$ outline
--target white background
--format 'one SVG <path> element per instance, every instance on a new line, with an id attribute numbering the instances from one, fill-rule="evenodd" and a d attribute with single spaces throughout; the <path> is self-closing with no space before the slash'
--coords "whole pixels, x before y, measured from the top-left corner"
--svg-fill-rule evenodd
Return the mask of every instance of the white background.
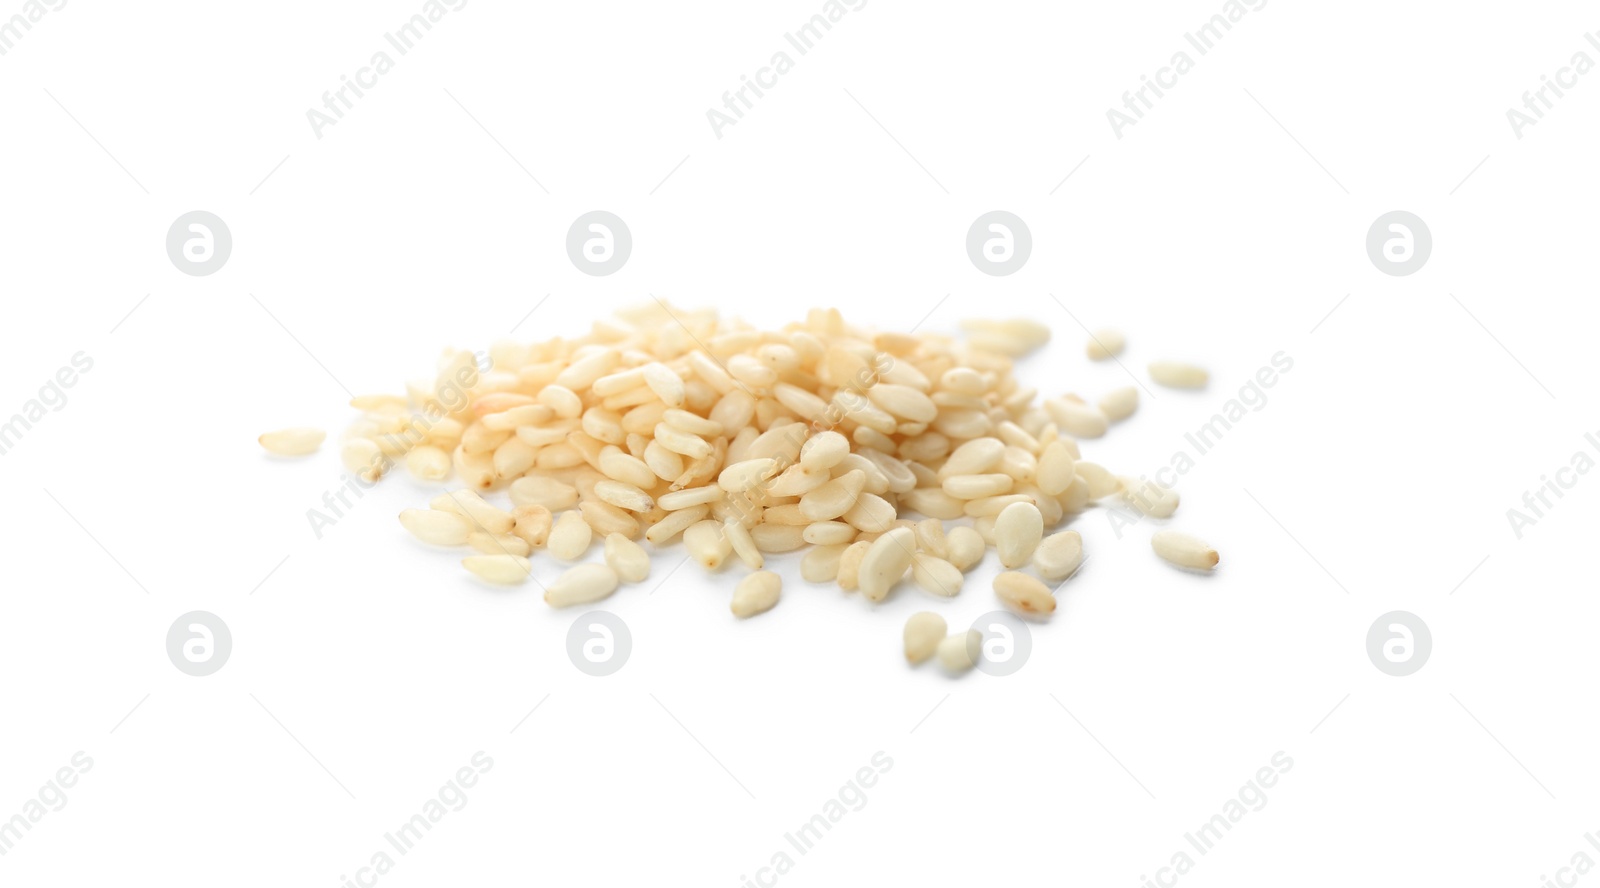
<path id="1" fill-rule="evenodd" d="M 6 574 L 0 633 L 0 819 L 16 814 L 81 749 L 95 765 L 0 861 L 4 885 L 108 884 L 145 874 L 165 885 L 341 885 L 479 749 L 495 766 L 380 884 L 742 884 L 782 850 L 795 859 L 779 884 L 1141 884 L 1182 849 L 1197 859 L 1179 885 L 1541 884 L 1597 831 L 1593 543 L 1600 478 L 1586 477 L 1519 541 L 1505 514 L 1600 430 L 1593 408 L 1596 74 L 1589 74 L 1518 140 L 1505 112 L 1588 44 L 1593 8 L 1569 1 L 1488 12 L 1436 3 L 1267 4 L 1246 17 L 1120 140 L 1105 117 L 1223 4 L 871 3 L 847 16 L 719 141 L 705 116 L 822 4 L 471 4 L 450 13 L 320 140 L 304 117 L 422 3 L 108 4 L 76 0 L 42 18 L 0 60 L 0 262 L 5 288 L 0 416 L 10 416 L 80 350 L 94 367 L 1 461 Z M 907 584 L 881 606 L 800 581 L 791 555 L 780 607 L 742 624 L 726 610 L 737 566 L 709 578 L 691 564 L 649 591 L 684 556 L 662 551 L 651 580 L 605 602 L 633 631 L 633 659 L 608 679 L 579 674 L 564 654 L 572 613 L 547 609 L 534 586 L 490 590 L 402 533 L 393 515 L 432 494 L 400 472 L 317 540 L 304 517 L 339 480 L 335 446 L 299 463 L 264 458 L 255 435 L 288 424 L 343 428 L 350 392 L 399 391 L 446 347 L 581 333 L 603 312 L 653 295 L 775 326 L 825 304 L 878 328 L 954 332 L 962 317 L 1030 315 L 1055 329 L 1053 346 L 1019 367 L 1046 394 L 1099 395 L 1128 376 L 1082 357 L 1083 324 L 1128 330 L 1127 367 L 1174 356 L 1209 366 L 1209 390 L 1158 395 L 1084 454 L 1131 475 L 1154 470 L 1279 350 L 1295 366 L 1184 480 L 1176 527 L 1203 535 L 1223 553 L 1213 578 L 1171 571 L 1149 553 L 1151 522 L 1116 536 L 1100 509 L 1076 519 L 1090 556 L 1016 676 L 949 678 L 903 664 L 898 633 L 909 612 L 935 606 L 956 626 L 994 608 L 991 558 L 953 602 L 934 602 Z M 964 254 L 966 227 L 991 208 L 1018 213 L 1033 230 L 1033 258 L 1011 277 L 980 275 Z M 619 274 L 592 279 L 566 259 L 565 229 L 590 209 L 615 211 L 632 227 L 635 252 Z M 1363 249 L 1368 225 L 1394 208 L 1419 214 L 1434 234 L 1432 259 L 1411 277 L 1380 275 Z M 180 674 L 163 650 L 171 621 L 194 608 L 215 612 L 232 627 L 232 659 L 206 679 Z M 1371 622 L 1397 608 L 1425 619 L 1435 643 L 1424 669 L 1405 679 L 1379 673 L 1364 650 Z M 173 219 L 201 208 L 231 226 L 233 257 L 209 278 L 180 274 L 163 251 Z M 1209 855 L 1183 842 L 1281 749 L 1295 765 Z M 894 765 L 808 855 L 783 842 L 881 749 Z"/>

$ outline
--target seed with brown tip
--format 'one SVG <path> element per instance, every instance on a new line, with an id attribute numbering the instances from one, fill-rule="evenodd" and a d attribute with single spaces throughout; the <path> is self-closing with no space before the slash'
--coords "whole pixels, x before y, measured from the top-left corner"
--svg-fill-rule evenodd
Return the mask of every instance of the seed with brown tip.
<path id="1" fill-rule="evenodd" d="M 1000 573 L 993 581 L 994 590 L 1001 601 L 1014 610 L 1027 615 L 1048 615 L 1056 609 L 1056 601 L 1049 588 L 1037 578 L 1015 571 Z"/>
<path id="2" fill-rule="evenodd" d="M 1200 539 L 1174 530 L 1160 530 L 1152 536 L 1152 545 L 1157 555 L 1167 562 L 1176 566 L 1191 569 L 1208 571 L 1214 569 L 1220 559 L 1216 550 Z"/>
<path id="3" fill-rule="evenodd" d="M 689 554 L 693 558 L 709 571 L 715 571 L 721 566 L 731 552 L 731 543 L 723 529 L 723 523 L 712 519 L 697 522 L 684 530 L 684 542 Z"/>

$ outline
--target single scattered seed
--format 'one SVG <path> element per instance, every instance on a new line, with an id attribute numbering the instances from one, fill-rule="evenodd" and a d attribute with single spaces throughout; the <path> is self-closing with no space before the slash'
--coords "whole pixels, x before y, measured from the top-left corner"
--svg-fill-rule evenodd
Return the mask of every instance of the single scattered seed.
<path id="1" fill-rule="evenodd" d="M 622 582 L 639 583 L 646 579 L 650 571 L 650 559 L 648 553 L 637 543 L 620 533 L 607 534 L 604 544 L 604 555 L 605 561 Z"/>
<path id="2" fill-rule="evenodd" d="M 1118 355 L 1123 351 L 1126 342 L 1124 334 L 1113 328 L 1103 328 L 1092 333 L 1085 349 L 1089 358 L 1096 361 L 1106 360 Z"/>
<path id="3" fill-rule="evenodd" d="M 1139 481 L 1125 478 L 1121 480 L 1124 488 L 1122 494 L 1123 499 L 1139 511 L 1147 516 L 1159 518 L 1169 518 L 1174 514 L 1180 503 L 1180 498 L 1177 492 L 1161 485 L 1153 480 Z"/>
<path id="4" fill-rule="evenodd" d="M 463 566 L 474 575 L 487 582 L 503 585 L 512 585 L 522 583 L 531 575 L 528 558 L 511 554 L 470 555 L 462 560 Z"/>
<path id="5" fill-rule="evenodd" d="M 996 576 L 993 582 L 994 590 L 1001 601 L 1014 610 L 1025 615 L 1047 615 L 1055 611 L 1056 601 L 1048 586 L 1035 577 L 1016 571 L 1007 571 Z"/>
<path id="6" fill-rule="evenodd" d="M 903 631 L 904 651 L 909 664 L 917 665 L 932 657 L 947 633 L 947 623 L 941 615 L 933 612 L 923 611 L 909 616 Z"/>
<path id="7" fill-rule="evenodd" d="M 399 513 L 400 522 L 412 535 L 423 542 L 443 546 L 457 546 L 465 544 L 474 527 L 467 520 L 457 514 L 429 509 L 406 509 Z"/>
<path id="8" fill-rule="evenodd" d="M 258 443 L 271 454 L 287 456 L 298 456 L 310 454 L 316 451 L 325 439 L 325 433 L 318 429 L 302 427 L 295 427 L 264 433 L 258 437 Z"/>
<path id="9" fill-rule="evenodd" d="M 1181 389 L 1198 389 L 1206 386 L 1209 379 L 1208 371 L 1203 368 L 1185 363 L 1166 361 L 1159 361 L 1150 363 L 1148 369 L 1152 380 L 1165 387 Z"/>
<path id="10" fill-rule="evenodd" d="M 1098 404 L 1099 409 L 1109 419 L 1114 422 L 1126 419 L 1136 411 L 1138 404 L 1138 388 L 1131 386 L 1127 386 L 1112 390 L 1102 397 Z"/>
<path id="11" fill-rule="evenodd" d="M 952 634 L 940 640 L 937 645 L 936 652 L 942 667 L 952 675 L 961 674 L 973 668 L 978 661 L 981 653 L 982 634 L 976 630 L 969 630 L 963 633 Z"/>
<path id="12" fill-rule="evenodd" d="M 619 585 L 619 576 L 617 571 L 607 564 L 595 563 L 585 563 L 569 568 L 548 587 L 544 596 L 546 603 L 553 607 L 566 607 L 579 604 L 585 604 L 600 600 L 612 594 Z"/>
<path id="13" fill-rule="evenodd" d="M 781 591 L 781 577 L 774 572 L 762 570 L 752 573 L 742 578 L 735 587 L 730 608 L 736 617 L 746 618 L 768 611 L 777 604 Z"/>
<path id="14" fill-rule="evenodd" d="M 911 564 L 915 549 L 914 535 L 909 528 L 898 527 L 884 533 L 869 546 L 860 563 L 858 581 L 861 590 L 868 599 L 874 602 L 883 600 L 891 589 L 904 575 Z"/>
<path id="15" fill-rule="evenodd" d="M 941 597 L 953 597 L 959 593 L 964 582 L 964 575 L 960 570 L 948 561 L 923 552 L 913 554 L 911 568 L 913 580 L 917 586 L 930 594 Z"/>
<path id="16" fill-rule="evenodd" d="M 1044 538 L 1034 552 L 1033 559 L 1033 566 L 1045 580 L 1054 581 L 1063 580 L 1076 571 L 1083 561 L 1083 548 L 1081 535 L 1075 530 L 1066 530 Z"/>
<path id="17" fill-rule="evenodd" d="M 964 525 L 957 525 L 946 532 L 946 560 L 963 572 L 968 571 L 982 560 L 987 547 L 984 539 L 974 528 Z"/>
<path id="18" fill-rule="evenodd" d="M 1210 571 L 1219 563 L 1219 556 L 1216 550 L 1200 539 L 1174 530 L 1165 529 L 1156 532 L 1152 538 L 1152 545 L 1157 555 L 1167 562 L 1176 566 L 1195 570 Z"/>
<path id="19" fill-rule="evenodd" d="M 553 556 L 566 561 L 574 561 L 582 557 L 587 550 L 592 540 L 593 530 L 578 511 L 566 511 L 556 520 L 548 538 L 548 549 Z"/>

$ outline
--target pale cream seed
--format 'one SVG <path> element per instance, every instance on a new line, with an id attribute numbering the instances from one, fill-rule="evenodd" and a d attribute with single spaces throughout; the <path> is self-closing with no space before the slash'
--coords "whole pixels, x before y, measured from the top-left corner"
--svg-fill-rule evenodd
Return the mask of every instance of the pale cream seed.
<path id="1" fill-rule="evenodd" d="M 640 583 L 648 577 L 650 570 L 650 559 L 648 553 L 637 543 L 620 533 L 607 534 L 604 544 L 604 556 L 606 564 L 613 570 L 621 581 L 631 583 Z"/>
<path id="2" fill-rule="evenodd" d="M 747 618 L 768 611 L 777 604 L 781 591 L 781 577 L 774 572 L 762 570 L 754 572 L 742 578 L 735 587 L 730 608 L 736 617 Z"/>
<path id="3" fill-rule="evenodd" d="M 619 586 L 619 574 L 607 564 L 585 563 L 570 568 L 549 585 L 544 596 L 546 603 L 553 607 L 564 607 L 595 602 L 611 595 Z"/>
<path id="4" fill-rule="evenodd" d="M 271 454 L 286 456 L 300 456 L 314 453 L 321 445 L 325 438 L 325 433 L 318 429 L 302 427 L 294 427 L 264 433 L 258 437 L 258 443 Z"/>
<path id="5" fill-rule="evenodd" d="M 903 632 L 904 652 L 909 663 L 917 665 L 932 657 L 947 633 L 947 623 L 941 615 L 928 611 L 912 614 L 906 622 Z"/>
<path id="6" fill-rule="evenodd" d="M 1217 551 L 1208 544 L 1193 536 L 1172 530 L 1165 529 L 1156 532 L 1152 538 L 1152 545 L 1157 555 L 1169 563 L 1179 567 L 1195 570 L 1208 571 L 1214 569 L 1220 560 Z"/>

